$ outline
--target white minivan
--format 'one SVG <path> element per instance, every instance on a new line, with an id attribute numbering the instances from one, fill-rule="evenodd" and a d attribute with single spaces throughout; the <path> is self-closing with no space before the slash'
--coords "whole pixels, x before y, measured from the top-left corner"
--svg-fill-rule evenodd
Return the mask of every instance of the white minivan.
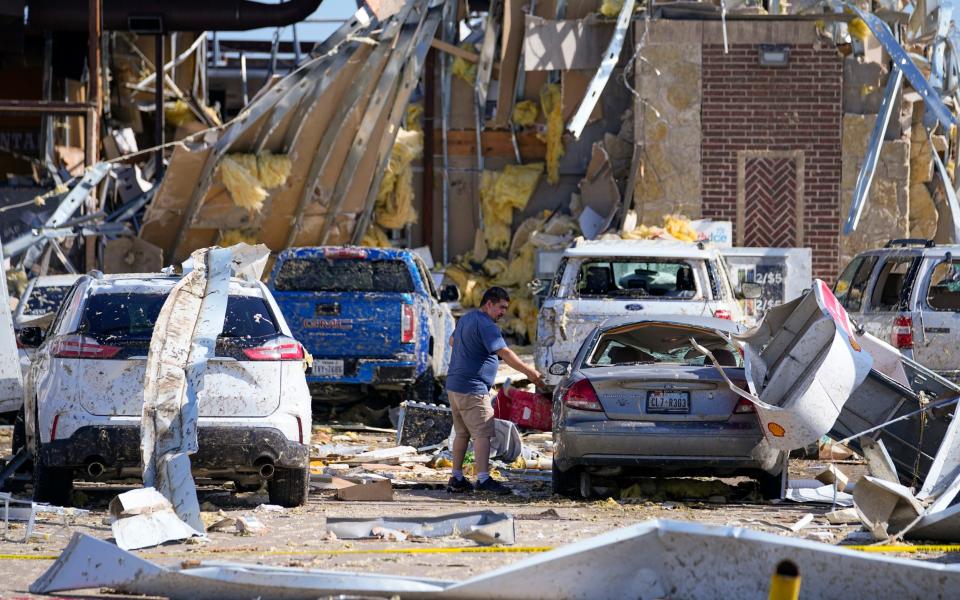
<path id="1" fill-rule="evenodd" d="M 550 366 L 556 362 L 571 362 L 587 336 L 598 325 L 609 318 L 633 315 L 637 318 L 664 315 L 683 315 L 720 318 L 742 323 L 742 312 L 736 299 L 738 295 L 754 298 L 760 296 L 759 284 L 741 283 L 742 290 L 734 290 L 727 276 L 728 270 L 718 250 L 704 244 L 657 240 L 599 240 L 580 241 L 565 251 L 539 314 L 535 359 L 537 368 L 551 387 L 559 383 L 565 373 L 550 373 Z"/>
<path id="2" fill-rule="evenodd" d="M 38 346 L 25 385 L 24 417 L 26 440 L 34 455 L 34 499 L 67 505 L 74 479 L 101 481 L 141 477 L 140 431 L 146 362 L 154 326 L 164 301 L 180 277 L 161 274 L 105 275 L 94 272 L 80 278 L 71 289 L 45 335 L 35 328 L 21 329 L 20 342 Z M 303 367 L 304 351 L 291 332 L 268 289 L 260 282 L 233 278 L 230 282 L 224 327 L 215 345 L 215 356 L 207 362 L 203 392 L 199 397 L 198 452 L 190 457 L 195 477 L 233 481 L 238 490 L 257 489 L 265 482 L 272 503 L 291 507 L 305 503 L 309 484 L 309 447 L 311 431 L 311 402 Z"/>

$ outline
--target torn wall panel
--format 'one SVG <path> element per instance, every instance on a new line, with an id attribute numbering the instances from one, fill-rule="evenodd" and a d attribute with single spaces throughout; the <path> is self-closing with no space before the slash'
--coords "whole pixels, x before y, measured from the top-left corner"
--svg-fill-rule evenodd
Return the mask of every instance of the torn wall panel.
<path id="1" fill-rule="evenodd" d="M 497 106 L 495 115 L 491 125 L 497 128 L 506 127 L 510 120 L 514 103 L 514 91 L 519 70 L 523 66 L 519 65 L 524 36 L 524 23 L 523 0 L 505 0 L 503 15 L 503 29 L 501 43 Z"/>
<path id="2" fill-rule="evenodd" d="M 590 19 L 570 20 L 548 20 L 535 16 L 526 16 L 523 49 L 524 69 L 528 71 L 542 71 L 582 69 L 595 71 L 600 64 L 614 29 L 613 24 Z"/>

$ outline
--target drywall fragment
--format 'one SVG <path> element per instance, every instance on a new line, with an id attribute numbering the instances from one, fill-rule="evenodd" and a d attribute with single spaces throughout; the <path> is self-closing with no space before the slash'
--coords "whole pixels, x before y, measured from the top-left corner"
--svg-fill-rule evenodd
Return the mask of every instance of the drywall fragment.
<path id="1" fill-rule="evenodd" d="M 915 499 L 911 490 L 902 485 L 865 475 L 855 486 L 853 494 L 856 509 L 864 525 L 873 535 L 875 539 L 882 540 L 901 532 L 912 523 L 924 512 L 923 506 Z"/>
<path id="2" fill-rule="evenodd" d="M 837 489 L 841 491 L 845 491 L 849 482 L 849 477 L 842 471 L 834 465 L 829 465 L 827 469 L 818 474 L 815 478 L 823 484 L 832 485 L 836 484 Z"/>
<path id="3" fill-rule="evenodd" d="M 843 508 L 823 514 L 824 516 L 830 524 L 839 524 L 860 523 L 860 518 L 855 508 Z"/>
<path id="4" fill-rule="evenodd" d="M 146 487 L 125 492 L 111 500 L 108 510 L 110 514 L 111 527 L 117 546 L 125 550 L 129 550 L 156 546 L 168 541 L 187 539 L 200 533 L 181 520 L 174 511 L 169 500 L 152 487 Z"/>
<path id="5" fill-rule="evenodd" d="M 141 446 L 144 486 L 155 488 L 170 501 L 176 514 L 200 535 L 204 530 L 191 471 L 189 455 L 197 452 L 197 399 L 203 388 L 206 361 L 213 353 L 216 340 L 222 330 L 227 301 L 230 275 L 233 271 L 246 277 L 262 270 L 269 252 L 264 245 L 255 247 L 240 244 L 230 248 L 205 248 L 194 252 L 183 268 L 186 273 L 170 292 L 158 316 L 147 359 L 144 384 L 144 402 L 141 421 Z"/>

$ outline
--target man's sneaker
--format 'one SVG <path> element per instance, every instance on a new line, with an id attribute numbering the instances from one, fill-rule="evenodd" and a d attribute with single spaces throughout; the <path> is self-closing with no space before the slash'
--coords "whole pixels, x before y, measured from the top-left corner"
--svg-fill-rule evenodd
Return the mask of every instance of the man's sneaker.
<path id="1" fill-rule="evenodd" d="M 446 491 L 451 493 L 474 492 L 474 486 L 465 478 L 457 478 L 451 476 L 447 484 Z"/>
<path id="2" fill-rule="evenodd" d="M 477 484 L 476 491 L 479 492 L 489 493 L 499 495 L 508 495 L 512 494 L 512 490 L 498 481 L 489 476 L 485 481 Z"/>

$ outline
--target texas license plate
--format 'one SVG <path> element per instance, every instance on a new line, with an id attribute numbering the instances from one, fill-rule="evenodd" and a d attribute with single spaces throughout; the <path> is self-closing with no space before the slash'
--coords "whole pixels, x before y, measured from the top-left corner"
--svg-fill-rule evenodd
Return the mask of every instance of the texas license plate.
<path id="1" fill-rule="evenodd" d="M 690 413 L 689 392 L 685 391 L 672 391 L 654 390 L 647 393 L 646 408 L 646 413 L 672 413 L 685 414 Z"/>
<path id="2" fill-rule="evenodd" d="M 322 360 L 314 360 L 312 372 L 315 375 L 323 377 L 342 377 L 344 373 L 344 364 L 343 360 Z"/>

